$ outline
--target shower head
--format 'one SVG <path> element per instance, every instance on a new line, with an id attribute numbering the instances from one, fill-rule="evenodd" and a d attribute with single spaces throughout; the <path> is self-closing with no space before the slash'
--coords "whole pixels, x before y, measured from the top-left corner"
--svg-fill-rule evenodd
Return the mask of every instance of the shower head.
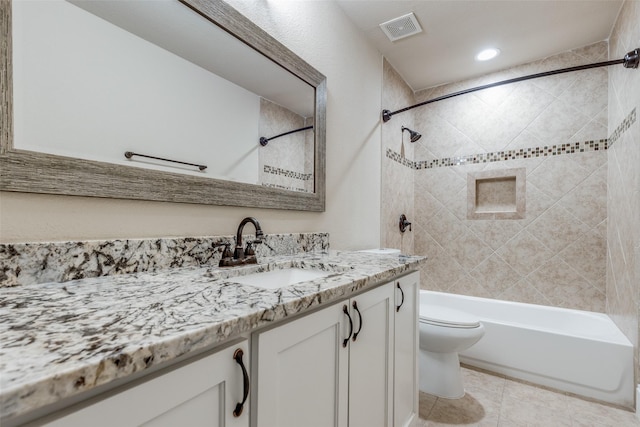
<path id="1" fill-rule="evenodd" d="M 420 139 L 422 135 L 418 132 L 412 130 L 406 127 L 402 126 L 402 131 L 404 132 L 405 130 L 409 132 L 410 136 L 410 140 L 411 142 L 415 142 Z"/>

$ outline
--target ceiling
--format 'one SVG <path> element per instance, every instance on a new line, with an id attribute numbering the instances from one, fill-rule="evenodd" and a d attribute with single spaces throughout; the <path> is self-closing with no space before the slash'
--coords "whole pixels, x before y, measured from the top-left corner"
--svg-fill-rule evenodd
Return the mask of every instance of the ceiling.
<path id="1" fill-rule="evenodd" d="M 622 0 L 427 0 L 417 1 L 335 0 L 355 25 L 400 74 L 414 91 L 466 79 L 544 58 L 548 56 L 608 39 L 622 4 Z M 406 14 L 412 11 L 423 29 L 422 33 L 393 42 L 389 40 L 380 28 L 379 24 Z M 487 47 L 498 47 L 502 52 L 496 59 L 479 63 L 474 58 L 477 53 Z"/>

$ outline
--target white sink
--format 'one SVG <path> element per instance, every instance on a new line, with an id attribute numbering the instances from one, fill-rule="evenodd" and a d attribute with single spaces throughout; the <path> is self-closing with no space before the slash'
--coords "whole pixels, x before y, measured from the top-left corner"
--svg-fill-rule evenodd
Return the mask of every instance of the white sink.
<path id="1" fill-rule="evenodd" d="M 320 278 L 329 276 L 336 273 L 329 271 L 293 267 L 291 268 L 281 269 L 264 272 L 255 273 L 247 275 L 230 278 L 227 280 L 237 283 L 268 289 L 276 289 L 298 283 L 309 281 Z"/>

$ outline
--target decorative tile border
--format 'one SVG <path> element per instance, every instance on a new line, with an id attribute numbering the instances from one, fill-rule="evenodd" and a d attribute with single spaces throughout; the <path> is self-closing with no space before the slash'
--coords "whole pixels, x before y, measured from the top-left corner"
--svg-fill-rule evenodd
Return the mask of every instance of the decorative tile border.
<path id="1" fill-rule="evenodd" d="M 539 147 L 475 154 L 466 156 L 438 159 L 427 161 L 419 161 L 415 162 L 415 169 L 426 169 L 445 166 L 456 166 L 468 164 L 486 163 L 510 160 L 542 157 L 583 152 L 598 151 L 607 149 L 607 139 L 600 140 L 570 143 L 550 146 Z"/>
<path id="2" fill-rule="evenodd" d="M 443 167 L 496 162 L 517 159 L 521 159 L 543 157 L 586 152 L 607 150 L 621 135 L 635 123 L 636 119 L 636 110 L 635 107 L 608 139 L 592 140 L 588 141 L 567 143 L 558 145 L 539 147 L 517 149 L 494 152 L 473 154 L 471 155 L 428 160 L 413 161 L 405 158 L 398 153 L 390 149 L 386 150 L 386 157 L 403 165 L 415 170 Z"/>
<path id="3" fill-rule="evenodd" d="M 0 244 L 0 287 L 52 282 L 63 282 L 85 278 L 145 272 L 153 272 L 173 268 L 217 266 L 221 256 L 219 245 L 225 242 L 235 243 L 235 236 L 211 236 L 209 237 L 197 237 L 68 242 Z M 255 246 L 255 254 L 259 257 L 278 255 L 291 255 L 303 252 L 328 251 L 329 247 L 329 233 L 302 233 L 298 234 L 266 234 L 263 243 Z M 245 239 L 253 239 L 253 235 L 245 234 Z"/>
<path id="4" fill-rule="evenodd" d="M 302 192 L 308 193 L 309 191 L 303 188 L 289 186 L 285 186 L 276 184 L 266 183 L 262 183 L 261 185 L 265 187 L 275 188 L 287 190 L 291 191 Z"/>
<path id="5" fill-rule="evenodd" d="M 609 148 L 620 138 L 620 136 L 634 124 L 636 120 L 636 107 L 631 112 L 616 129 L 609 138 Z"/>
<path id="6" fill-rule="evenodd" d="M 390 149 L 387 149 L 386 156 L 391 159 L 399 163 L 412 169 L 415 169 L 415 162 L 411 160 L 407 159 L 400 154 Z"/>
<path id="7" fill-rule="evenodd" d="M 406 166 L 416 170 L 443 167 L 496 162 L 510 160 L 552 156 L 585 152 L 606 150 L 608 147 L 608 139 L 570 143 L 550 146 L 527 148 L 494 152 L 473 154 L 466 156 L 450 157 L 430 160 L 412 161 L 407 159 L 401 158 L 400 154 L 390 149 L 387 149 L 387 157 Z"/>
<path id="8" fill-rule="evenodd" d="M 297 179 L 305 181 L 311 180 L 313 178 L 313 174 L 305 174 L 298 172 L 293 171 L 274 167 L 268 165 L 264 165 L 264 172 L 266 173 L 283 176 L 290 178 Z"/>

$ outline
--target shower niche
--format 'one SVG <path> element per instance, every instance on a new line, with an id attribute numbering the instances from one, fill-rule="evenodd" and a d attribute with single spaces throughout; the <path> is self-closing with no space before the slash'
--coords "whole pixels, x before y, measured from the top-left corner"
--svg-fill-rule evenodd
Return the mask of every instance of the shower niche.
<path id="1" fill-rule="evenodd" d="M 521 219 L 525 217 L 526 199 L 525 195 L 526 187 L 526 168 L 515 168 L 469 173 L 467 177 L 467 219 L 474 220 Z"/>

